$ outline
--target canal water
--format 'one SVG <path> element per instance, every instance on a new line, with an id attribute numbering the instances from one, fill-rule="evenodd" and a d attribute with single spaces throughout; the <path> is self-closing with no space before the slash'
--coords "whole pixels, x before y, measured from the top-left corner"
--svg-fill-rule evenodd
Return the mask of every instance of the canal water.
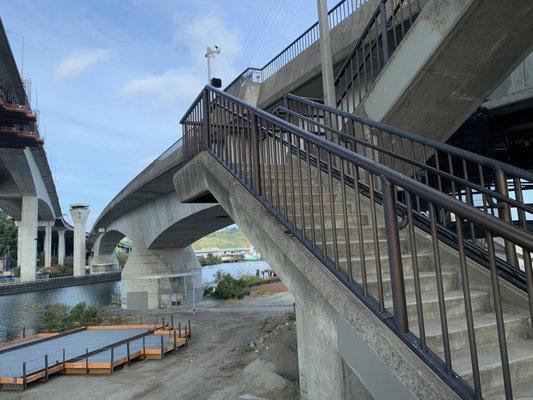
<path id="1" fill-rule="evenodd" d="M 89 304 L 93 304 L 100 307 L 110 304 L 111 298 L 111 293 L 116 292 L 120 290 L 120 281 L 115 281 L 67 287 L 62 288 L 21 293 L 16 295 L 0 296 L 0 341 L 4 341 L 9 331 L 10 334 L 20 330 L 24 327 L 30 331 L 36 328 L 37 323 L 35 310 L 39 305 L 43 305 L 57 303 L 63 303 L 73 305 L 83 301 Z"/>
<path id="2" fill-rule="evenodd" d="M 14 295 L 0 296 L 0 342 L 5 340 L 7 334 L 22 331 L 23 326 L 29 330 L 35 329 L 37 324 L 35 309 L 40 305 L 59 303 L 74 305 L 83 301 L 89 304 L 93 304 L 99 307 L 108 305 L 111 300 L 111 294 L 120 291 L 120 282 L 106 282 L 39 291 L 22 293 Z M 251 262 L 228 263 L 202 267 L 204 283 L 213 283 L 218 269 L 229 273 L 233 276 L 238 276 L 242 274 L 255 274 L 257 269 L 264 270 L 269 267 L 265 261 L 255 261 Z"/>
<path id="3" fill-rule="evenodd" d="M 264 261 L 251 261 L 247 262 L 229 263 L 218 264 L 207 266 L 202 267 L 202 272 L 203 280 L 203 284 L 212 283 L 215 281 L 217 271 L 222 270 L 223 272 L 230 273 L 232 276 L 237 277 L 243 274 L 251 274 L 255 275 L 257 270 L 263 271 L 268 269 L 268 264 Z"/>

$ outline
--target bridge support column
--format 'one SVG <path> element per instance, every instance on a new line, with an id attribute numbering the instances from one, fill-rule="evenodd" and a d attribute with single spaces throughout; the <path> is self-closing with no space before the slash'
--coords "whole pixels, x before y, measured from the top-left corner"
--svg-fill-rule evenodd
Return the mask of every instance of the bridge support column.
<path id="1" fill-rule="evenodd" d="M 16 223 L 18 227 L 17 252 L 17 263 L 21 270 L 21 280 L 36 280 L 37 248 L 37 231 L 38 209 L 38 198 L 31 196 L 22 196 L 22 205 L 21 220 Z"/>
<path id="2" fill-rule="evenodd" d="M 122 308 L 135 310 L 164 308 L 178 303 L 185 304 L 190 304 L 201 301 L 203 291 L 201 281 L 201 267 L 191 247 L 152 250 L 146 249 L 139 249 L 139 246 L 134 246 L 122 273 Z"/>
<path id="3" fill-rule="evenodd" d="M 343 391 L 342 359 L 339 355 L 336 343 L 332 343 L 334 339 L 335 321 L 322 311 L 320 307 L 296 300 L 296 320 L 298 348 L 298 358 L 300 379 L 301 399 L 312 400 L 326 399 L 331 400 L 344 400 Z"/>
<path id="4" fill-rule="evenodd" d="M 45 227 L 44 246 L 44 267 L 46 268 L 50 268 L 51 266 L 52 252 L 52 227 L 54 223 L 55 222 L 45 222 L 44 229 Z"/>
<path id="5" fill-rule="evenodd" d="M 86 257 L 86 234 L 85 227 L 89 212 L 89 206 L 82 204 L 73 204 L 71 207 L 70 212 L 74 222 L 74 255 L 73 266 L 74 276 L 78 276 L 85 275 Z"/>
<path id="6" fill-rule="evenodd" d="M 58 234 L 58 264 L 60 265 L 64 265 L 65 255 L 65 229 L 60 228 L 57 232 Z"/>

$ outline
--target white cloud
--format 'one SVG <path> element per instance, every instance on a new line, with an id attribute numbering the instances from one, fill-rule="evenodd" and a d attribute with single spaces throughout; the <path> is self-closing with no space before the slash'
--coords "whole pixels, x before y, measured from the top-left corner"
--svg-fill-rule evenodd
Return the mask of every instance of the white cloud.
<path id="1" fill-rule="evenodd" d="M 56 66 L 54 72 L 55 79 L 60 82 L 77 76 L 88 70 L 89 68 L 98 63 L 109 59 L 111 55 L 111 51 L 108 49 L 92 49 L 88 50 L 84 50 L 75 52 L 60 60 Z"/>
<path id="2" fill-rule="evenodd" d="M 170 69 L 159 75 L 153 75 L 131 80 L 124 85 L 120 90 L 120 94 L 125 98 L 139 98 L 148 103 L 153 102 L 161 109 L 165 109 L 175 107 L 185 102 L 190 102 L 199 91 L 204 83 L 199 75 L 184 70 Z"/>
<path id="3" fill-rule="evenodd" d="M 137 98 L 150 102 L 154 102 L 160 110 L 174 109 L 178 107 L 188 106 L 206 83 L 206 61 L 204 56 L 207 46 L 218 45 L 221 49 L 221 53 L 212 62 L 212 76 L 222 78 L 224 85 L 233 80 L 239 71 L 235 67 L 235 62 L 242 52 L 242 41 L 239 32 L 231 29 L 220 19 L 209 15 L 194 18 L 191 20 L 189 15 L 175 14 L 174 21 L 178 31 L 174 36 L 175 42 L 182 46 L 183 58 L 187 64 L 187 68 L 171 68 L 160 74 L 151 75 L 131 80 L 121 87 L 119 94 L 124 98 Z"/>
<path id="4" fill-rule="evenodd" d="M 242 37 L 238 31 L 227 26 L 223 20 L 211 15 L 203 16 L 199 16 L 191 20 L 181 14 L 176 14 L 174 18 L 176 24 L 179 28 L 174 37 L 177 42 L 184 46 L 187 50 L 196 67 L 201 69 L 204 74 L 206 62 L 204 57 L 207 46 L 217 45 L 221 48 L 221 52 L 212 62 L 212 68 L 213 76 L 221 77 L 224 81 L 233 80 L 239 71 L 235 68 L 235 62 L 242 52 Z"/>

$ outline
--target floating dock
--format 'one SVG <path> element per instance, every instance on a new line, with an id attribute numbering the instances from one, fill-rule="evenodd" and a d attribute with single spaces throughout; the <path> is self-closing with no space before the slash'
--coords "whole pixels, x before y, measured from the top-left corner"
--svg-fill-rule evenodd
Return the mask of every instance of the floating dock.
<path id="1" fill-rule="evenodd" d="M 137 325 L 126 325 L 89 326 L 65 332 L 40 334 L 5 343 L 0 346 L 0 387 L 4 389 L 26 390 L 28 384 L 37 381 L 47 381 L 51 375 L 60 373 L 67 374 L 112 374 L 115 367 L 131 363 L 137 359 L 162 359 L 166 353 L 186 345 L 190 336 L 190 328 L 174 329 L 166 325 L 135 324 Z"/>

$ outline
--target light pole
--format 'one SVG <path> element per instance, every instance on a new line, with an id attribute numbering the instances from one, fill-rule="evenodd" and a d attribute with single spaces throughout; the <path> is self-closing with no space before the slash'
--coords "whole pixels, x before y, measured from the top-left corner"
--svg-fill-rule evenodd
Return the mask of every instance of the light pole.
<path id="1" fill-rule="evenodd" d="M 220 54 L 220 47 L 214 44 L 213 48 L 209 47 L 207 47 L 207 51 L 206 52 L 205 57 L 207 60 L 207 68 L 208 80 L 208 84 L 211 84 L 211 66 L 210 59 L 216 57 L 216 55 Z"/>
<path id="2" fill-rule="evenodd" d="M 20 37 L 21 39 L 21 78 L 23 78 L 24 72 L 23 74 L 24 66 L 24 35 L 23 35 L 20 33 L 13 31 L 5 31 L 10 34 L 14 34 Z"/>
<path id="3" fill-rule="evenodd" d="M 324 102 L 327 106 L 334 107 L 336 104 L 334 82 L 331 47 L 329 25 L 327 7 L 327 0 L 317 0 L 317 7 L 319 27 L 321 64 L 322 72 L 322 78 L 324 97 Z"/>

